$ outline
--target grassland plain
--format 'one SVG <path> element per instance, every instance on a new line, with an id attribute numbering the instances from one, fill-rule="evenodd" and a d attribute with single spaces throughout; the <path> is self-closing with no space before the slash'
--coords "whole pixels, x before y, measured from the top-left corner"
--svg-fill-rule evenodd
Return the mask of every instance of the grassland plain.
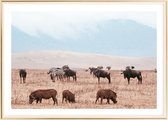
<path id="1" fill-rule="evenodd" d="M 156 100 L 157 86 L 157 75 L 154 71 L 144 70 L 142 72 L 143 80 L 143 84 L 139 85 L 137 79 L 131 79 L 129 86 L 127 80 L 123 78 L 123 76 L 119 70 L 110 70 L 112 80 L 111 84 L 108 84 L 108 80 L 104 78 L 100 78 L 100 84 L 98 84 L 98 79 L 89 74 L 89 71 L 81 70 L 77 70 L 77 82 L 73 82 L 72 77 L 70 81 L 65 80 L 63 81 L 56 80 L 55 83 L 50 80 L 50 76 L 47 74 L 48 70 L 44 69 L 27 69 L 27 73 L 28 73 L 25 84 L 20 84 L 19 71 L 18 69 L 12 69 L 12 96 L 11 100 L 12 108 L 17 109 L 73 109 L 79 109 L 83 108 L 94 109 L 146 109 L 152 109 L 156 108 L 157 98 Z M 46 100 L 43 99 L 42 104 L 33 102 L 33 104 L 29 104 L 29 96 L 32 91 L 39 89 L 56 89 L 58 93 L 57 97 L 58 101 L 58 105 L 53 105 L 52 99 Z M 97 91 L 102 88 L 109 88 L 117 93 L 117 104 L 115 104 L 110 100 L 110 104 L 106 104 L 106 100 L 105 99 L 101 105 L 99 100 L 97 104 L 95 104 L 96 96 Z M 75 95 L 76 103 L 62 103 L 62 91 L 66 89 L 72 91 Z"/>

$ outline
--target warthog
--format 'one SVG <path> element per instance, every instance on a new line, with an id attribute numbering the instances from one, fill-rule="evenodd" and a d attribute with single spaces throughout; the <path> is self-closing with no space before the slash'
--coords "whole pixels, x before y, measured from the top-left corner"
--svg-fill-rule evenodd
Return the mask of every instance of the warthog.
<path id="1" fill-rule="evenodd" d="M 40 104 L 42 101 L 42 99 L 47 99 L 52 98 L 54 102 L 54 106 L 56 102 L 56 104 L 58 104 L 56 96 L 57 95 L 57 91 L 54 89 L 41 89 L 37 90 L 33 92 L 29 95 L 29 104 L 32 104 L 35 99 L 37 104 L 40 100 Z"/>
<path id="2" fill-rule="evenodd" d="M 19 72 L 20 79 L 20 83 L 22 83 L 22 79 L 23 79 L 23 83 L 27 82 L 26 81 L 26 77 L 27 73 L 25 69 L 20 69 Z"/>
<path id="3" fill-rule="evenodd" d="M 114 104 L 117 103 L 116 98 L 117 98 L 117 94 L 110 89 L 101 89 L 99 90 L 98 90 L 95 103 L 97 103 L 97 101 L 100 97 L 101 99 L 101 105 L 103 100 L 103 99 L 107 99 L 107 103 L 110 104 L 110 98 L 112 100 Z"/>
<path id="4" fill-rule="evenodd" d="M 65 98 L 66 103 L 68 100 L 70 104 L 70 102 L 75 103 L 75 94 L 74 94 L 68 90 L 64 90 L 62 93 L 62 102 L 63 104 Z"/>

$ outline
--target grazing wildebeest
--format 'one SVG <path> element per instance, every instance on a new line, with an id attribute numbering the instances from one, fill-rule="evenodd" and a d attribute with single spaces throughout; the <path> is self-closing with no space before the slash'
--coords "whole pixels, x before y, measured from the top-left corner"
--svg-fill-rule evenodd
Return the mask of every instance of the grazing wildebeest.
<path id="1" fill-rule="evenodd" d="M 52 69 L 51 67 L 47 73 L 48 74 L 50 74 L 51 80 L 55 79 L 55 71 L 58 69 L 54 67 L 52 67 Z M 52 75 L 51 76 L 51 74 L 52 74 Z"/>
<path id="2" fill-rule="evenodd" d="M 26 81 L 26 77 L 27 73 L 25 69 L 20 69 L 19 72 L 20 79 L 20 83 L 22 83 L 22 79 L 23 79 L 23 83 L 27 82 Z"/>
<path id="3" fill-rule="evenodd" d="M 123 74 L 124 75 L 124 79 L 126 79 L 127 77 L 128 83 L 129 85 L 130 83 L 130 78 L 136 78 L 137 76 L 138 81 L 138 85 L 139 83 L 142 84 L 142 76 L 140 71 L 138 71 L 130 69 L 127 69 L 125 70 L 120 74 Z"/>
<path id="4" fill-rule="evenodd" d="M 54 83 L 55 81 L 55 77 L 57 77 L 57 81 L 59 78 L 61 81 L 64 77 L 65 72 L 64 72 L 62 68 L 51 68 L 48 73 L 49 74 L 50 74 L 51 79 Z"/>
<path id="5" fill-rule="evenodd" d="M 52 67 L 52 69 L 51 67 L 47 73 L 49 74 L 54 71 L 58 69 L 54 67 Z"/>
<path id="6" fill-rule="evenodd" d="M 57 75 L 57 81 L 58 79 L 62 80 L 64 77 L 65 73 L 63 69 L 57 69 L 55 72 L 56 77 Z"/>
<path id="7" fill-rule="evenodd" d="M 50 79 L 51 77 L 52 82 L 55 82 L 55 78 L 56 76 L 58 81 L 58 78 L 56 72 L 57 68 L 53 68 L 55 67 L 51 68 L 47 73 L 48 74 L 50 74 Z"/>
<path id="8" fill-rule="evenodd" d="M 117 98 L 117 94 L 113 91 L 110 89 L 102 89 L 98 90 L 96 97 L 96 99 L 95 103 L 97 103 L 97 101 L 100 97 L 101 99 L 101 105 L 103 100 L 103 99 L 107 99 L 107 103 L 110 104 L 110 100 L 112 100 L 114 104 L 117 103 L 116 98 Z"/>
<path id="9" fill-rule="evenodd" d="M 90 73 L 90 74 L 94 73 L 92 72 L 99 69 L 94 67 L 89 67 Z"/>
<path id="10" fill-rule="evenodd" d="M 57 91 L 54 89 L 41 89 L 37 90 L 33 92 L 29 95 L 29 104 L 33 104 L 32 103 L 35 99 L 37 104 L 40 100 L 40 104 L 42 101 L 42 99 L 47 99 L 52 98 L 54 102 L 54 106 L 56 102 L 56 104 L 58 104 L 56 96 L 57 95 Z"/>
<path id="11" fill-rule="evenodd" d="M 93 67 L 89 67 L 90 73 L 91 74 L 93 74 L 93 77 L 97 77 L 94 75 L 94 72 L 98 70 L 98 68 Z"/>
<path id="12" fill-rule="evenodd" d="M 100 83 L 100 77 L 105 78 L 106 78 L 110 81 L 108 82 L 111 83 L 111 80 L 110 73 L 107 72 L 103 70 L 98 69 L 94 71 L 93 70 L 93 74 L 98 78 L 98 83 Z"/>
<path id="13" fill-rule="evenodd" d="M 75 94 L 74 94 L 68 90 L 64 90 L 62 93 L 62 104 L 65 98 L 66 103 L 68 100 L 70 104 L 70 102 L 75 103 Z"/>
<path id="14" fill-rule="evenodd" d="M 69 69 L 65 69 L 64 72 L 65 72 L 64 76 L 67 77 L 67 78 L 69 81 L 71 76 L 75 82 L 77 79 L 76 75 L 76 71 Z"/>

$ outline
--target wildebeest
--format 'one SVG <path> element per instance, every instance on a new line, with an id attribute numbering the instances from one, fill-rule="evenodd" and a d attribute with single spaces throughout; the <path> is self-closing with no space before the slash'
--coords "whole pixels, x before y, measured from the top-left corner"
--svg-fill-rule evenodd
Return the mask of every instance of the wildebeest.
<path id="1" fill-rule="evenodd" d="M 50 74 L 51 79 L 54 83 L 55 82 L 55 78 L 56 76 L 58 81 L 58 79 L 62 80 L 64 77 L 65 72 L 64 72 L 62 68 L 54 68 L 54 67 L 50 69 L 48 73 L 49 74 Z"/>
<path id="2" fill-rule="evenodd" d="M 37 104 L 40 100 L 40 104 L 42 101 L 42 99 L 47 99 L 52 98 L 54 102 L 54 106 L 56 102 L 56 104 L 58 104 L 56 96 L 57 95 L 57 91 L 54 89 L 41 89 L 37 90 L 33 92 L 29 95 L 29 104 L 32 104 L 35 99 Z"/>
<path id="3" fill-rule="evenodd" d="M 95 103 L 97 103 L 98 99 L 101 98 L 101 105 L 103 101 L 103 99 L 107 99 L 107 103 L 110 104 L 110 100 L 112 100 L 114 104 L 117 103 L 116 97 L 117 99 L 117 94 L 113 91 L 110 89 L 101 89 L 99 90 L 98 91 L 96 96 L 96 100 Z"/>
<path id="4" fill-rule="evenodd" d="M 134 69 L 136 67 L 132 66 L 126 66 L 125 70 L 126 69 Z"/>
<path id="5" fill-rule="evenodd" d="M 62 104 L 65 98 L 66 103 L 68 100 L 70 104 L 70 102 L 75 103 L 75 94 L 74 94 L 68 90 L 64 90 L 62 93 Z"/>
<path id="6" fill-rule="evenodd" d="M 62 67 L 63 70 L 70 69 L 68 65 L 65 65 L 63 66 Z"/>
<path id="7" fill-rule="evenodd" d="M 48 74 L 55 73 L 53 72 L 57 71 L 57 68 L 53 67 L 52 68 L 51 67 L 47 73 Z"/>
<path id="8" fill-rule="evenodd" d="M 27 82 L 26 81 L 26 79 L 27 73 L 25 69 L 20 69 L 19 72 L 20 79 L 20 83 L 22 83 L 22 79 L 23 79 L 23 83 Z"/>
<path id="9" fill-rule="evenodd" d="M 108 82 L 111 83 L 111 80 L 110 73 L 107 72 L 103 70 L 98 69 L 94 71 L 93 70 L 93 74 L 98 78 L 98 83 L 100 83 L 100 77 L 105 78 L 106 78 L 110 81 Z"/>
<path id="10" fill-rule="evenodd" d="M 111 66 L 107 66 L 106 69 L 109 70 L 111 69 Z"/>
<path id="11" fill-rule="evenodd" d="M 154 72 L 157 73 L 157 69 L 155 67 Z"/>
<path id="12" fill-rule="evenodd" d="M 130 69 L 127 69 L 125 70 L 120 74 L 123 74 L 124 75 L 124 79 L 126 79 L 127 77 L 128 83 L 129 85 L 130 83 L 130 78 L 136 78 L 137 76 L 138 81 L 138 85 L 139 83 L 142 84 L 142 76 L 140 71 L 138 71 Z"/>
<path id="13" fill-rule="evenodd" d="M 77 79 L 76 75 L 76 71 L 69 69 L 65 69 L 64 72 L 65 72 L 64 76 L 67 77 L 67 78 L 69 81 L 71 76 L 75 82 Z"/>
<path id="14" fill-rule="evenodd" d="M 93 67 L 89 67 L 90 73 L 91 74 L 96 70 L 98 70 L 98 68 Z"/>

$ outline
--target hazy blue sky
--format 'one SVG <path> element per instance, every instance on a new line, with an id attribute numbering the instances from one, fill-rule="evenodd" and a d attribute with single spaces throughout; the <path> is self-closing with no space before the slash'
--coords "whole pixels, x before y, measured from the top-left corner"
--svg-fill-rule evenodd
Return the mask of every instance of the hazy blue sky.
<path id="1" fill-rule="evenodd" d="M 80 52 L 89 53 L 94 53 L 111 55 L 124 56 L 143 56 L 156 57 L 156 16 L 154 12 L 145 12 L 135 11 L 127 12 L 119 11 L 121 12 L 111 11 L 95 11 L 93 10 L 89 12 L 87 11 L 71 11 L 65 10 L 63 11 L 59 11 L 45 12 L 41 11 L 35 12 L 13 12 L 12 17 L 12 52 L 22 52 L 40 50 L 59 50 Z"/>

